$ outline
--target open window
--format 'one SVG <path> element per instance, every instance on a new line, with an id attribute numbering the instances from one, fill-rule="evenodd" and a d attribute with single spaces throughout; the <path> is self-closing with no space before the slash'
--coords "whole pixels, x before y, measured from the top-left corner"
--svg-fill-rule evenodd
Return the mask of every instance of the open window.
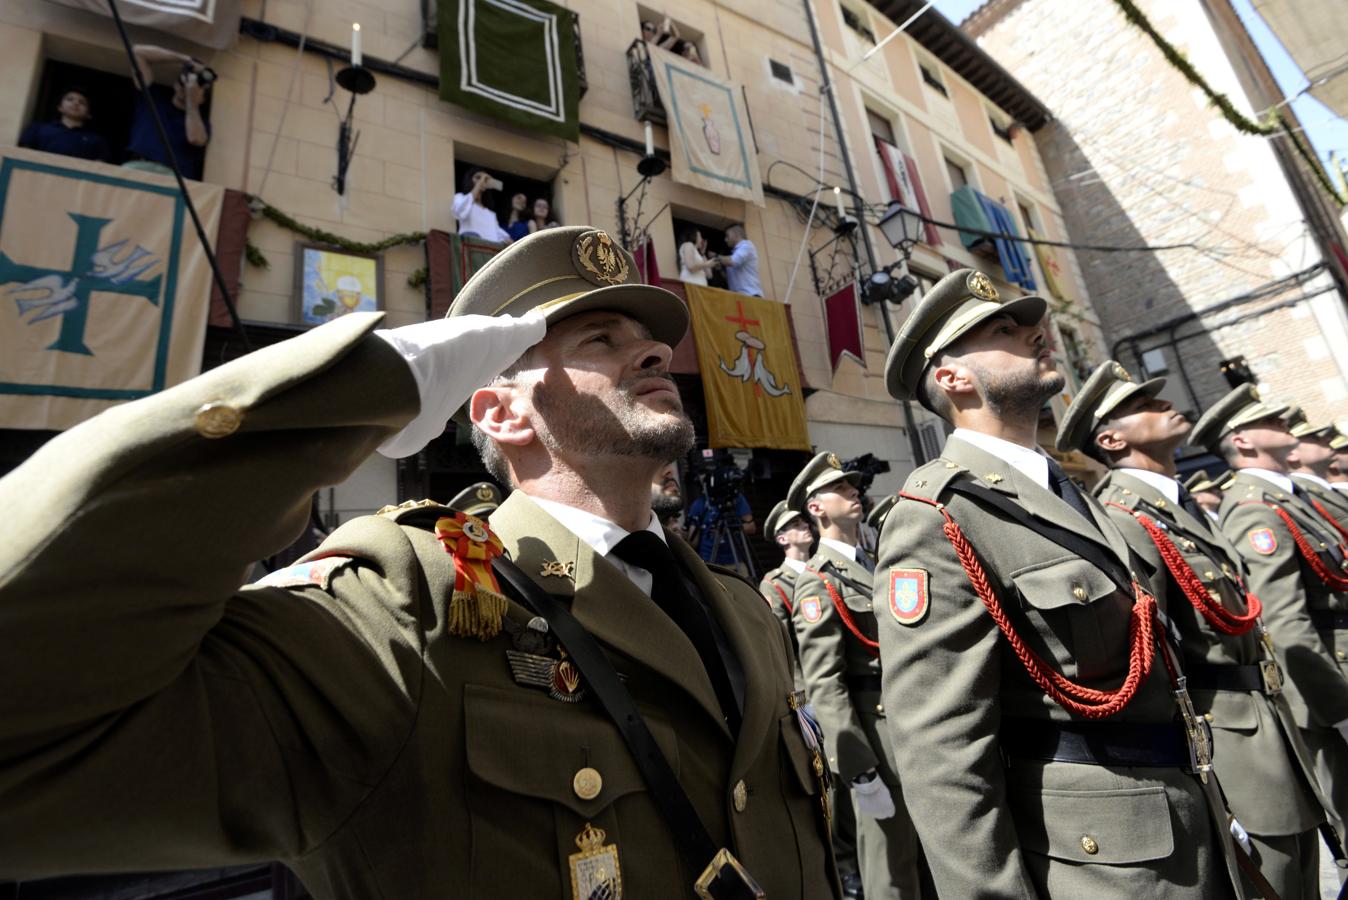
<path id="1" fill-rule="evenodd" d="M 681 269 L 680 273 L 671 273 L 676 277 L 683 278 L 681 249 L 684 243 L 699 235 L 705 242 L 705 246 L 699 251 L 704 259 L 710 259 L 718 255 L 728 255 L 731 251 L 725 239 L 725 229 L 730 223 L 713 224 L 713 219 L 700 217 L 701 221 L 689 217 L 689 212 L 671 210 L 671 216 L 675 245 L 675 258 L 680 261 Z M 720 266 L 704 271 L 708 285 L 714 287 L 727 288 L 724 271 Z"/>
<path id="2" fill-rule="evenodd" d="M 501 190 L 488 190 L 482 194 L 482 205 L 493 213 L 502 228 L 511 231 L 511 218 L 512 204 L 516 195 L 524 195 L 523 217 L 526 227 L 513 236 L 517 239 L 527 234 L 527 222 L 531 217 L 536 201 L 541 200 L 548 204 L 548 220 L 561 224 L 560 215 L 553 203 L 553 186 L 551 180 L 542 180 L 508 170 L 485 156 L 479 156 L 469 153 L 466 158 L 461 151 L 456 157 L 455 168 L 455 192 L 463 192 L 469 172 L 476 168 L 485 169 L 503 184 Z"/>
<path id="3" fill-rule="evenodd" d="M 642 40 L 686 58 L 693 62 L 705 65 L 707 54 L 706 37 L 704 33 L 667 14 L 652 7 L 638 5 L 641 33 L 637 36 Z"/>

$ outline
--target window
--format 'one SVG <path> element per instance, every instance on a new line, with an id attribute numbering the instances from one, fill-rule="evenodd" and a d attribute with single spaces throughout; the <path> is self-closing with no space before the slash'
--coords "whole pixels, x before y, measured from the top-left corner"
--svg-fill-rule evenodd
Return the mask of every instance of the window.
<path id="1" fill-rule="evenodd" d="M 1031 229 L 1039 232 L 1039 227 L 1030 205 L 1023 201 L 1017 200 L 1017 208 L 1023 224 L 1027 231 Z"/>
<path id="2" fill-rule="evenodd" d="M 989 120 L 993 133 L 998 137 L 1009 144 L 1013 143 L 1010 122 L 1004 125 L 1000 124 L 998 118 L 989 113 Z"/>
<path id="3" fill-rule="evenodd" d="M 455 191 L 462 191 L 467 173 L 474 168 L 484 168 L 503 184 L 503 190 L 486 190 L 481 197 L 482 206 L 493 212 L 502 227 L 510 231 L 512 206 L 515 195 L 523 195 L 525 210 L 523 218 L 525 225 L 520 236 L 527 234 L 527 223 L 536 200 L 543 200 L 549 204 L 549 218 L 554 221 L 561 222 L 558 210 L 552 206 L 553 188 L 550 182 L 531 178 L 511 172 L 495 162 L 489 154 L 465 153 L 461 146 L 455 162 Z"/>
<path id="4" fill-rule="evenodd" d="M 873 137 L 884 140 L 893 145 L 897 146 L 893 129 L 891 122 L 883 116 L 867 108 L 866 111 L 868 123 Z"/>
<path id="5" fill-rule="evenodd" d="M 844 24 L 855 33 L 873 45 L 877 42 L 875 35 L 863 19 L 862 14 L 843 5 L 841 9 Z"/>
<path id="6" fill-rule="evenodd" d="M 902 188 L 903 173 L 899 170 L 904 164 L 902 156 L 898 149 L 892 124 L 886 117 L 867 108 L 866 111 L 868 123 L 873 139 L 871 148 L 881 177 L 881 183 L 886 195 L 886 200 L 892 202 L 897 201 L 902 202 L 905 198 L 905 193 Z"/>
<path id="7" fill-rule="evenodd" d="M 789 85 L 794 85 L 794 79 L 792 71 L 789 66 L 772 59 L 768 59 L 769 64 L 772 76 L 777 79 Z"/>
<path id="8" fill-rule="evenodd" d="M 952 192 L 961 188 L 969 186 L 969 182 L 966 171 L 962 166 L 952 161 L 948 158 L 943 158 L 944 162 L 951 185 Z"/>
<path id="9" fill-rule="evenodd" d="M 918 424 L 918 434 L 923 455 L 926 460 L 931 460 L 940 456 L 947 435 L 944 420 L 936 419 L 929 419 Z"/>
<path id="10" fill-rule="evenodd" d="M 948 92 L 944 84 L 934 70 L 934 68 L 926 63 L 920 62 L 919 67 L 923 82 L 944 97 L 948 97 Z"/>

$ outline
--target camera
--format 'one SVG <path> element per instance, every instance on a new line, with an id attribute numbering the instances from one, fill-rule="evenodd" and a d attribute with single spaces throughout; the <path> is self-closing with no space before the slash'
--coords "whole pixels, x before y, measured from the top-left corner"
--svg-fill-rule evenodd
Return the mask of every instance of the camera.
<path id="1" fill-rule="evenodd" d="M 891 470 L 890 464 L 883 460 L 876 459 L 873 453 L 866 453 L 853 458 L 842 461 L 842 470 L 849 472 L 857 472 L 861 475 L 857 490 L 864 495 L 870 487 L 876 475 L 886 473 Z"/>
<path id="2" fill-rule="evenodd" d="M 189 76 L 195 73 L 198 85 L 205 89 L 210 88 L 218 77 L 214 70 L 206 66 L 197 69 L 198 63 L 189 61 L 183 63 L 179 78 L 186 85 Z"/>
<path id="3" fill-rule="evenodd" d="M 697 474 L 702 486 L 708 505 L 717 507 L 722 510 L 733 510 L 736 498 L 739 494 L 743 485 L 751 478 L 746 471 L 738 468 L 728 450 L 703 449 L 696 461 Z M 733 515 L 727 521 L 738 522 L 738 515 Z"/>

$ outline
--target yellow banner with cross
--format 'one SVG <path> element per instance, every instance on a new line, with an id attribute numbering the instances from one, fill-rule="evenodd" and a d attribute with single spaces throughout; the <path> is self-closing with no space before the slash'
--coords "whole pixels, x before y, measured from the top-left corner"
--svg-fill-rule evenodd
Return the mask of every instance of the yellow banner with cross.
<path id="1" fill-rule="evenodd" d="M 794 356 L 787 307 L 775 301 L 688 283 L 686 288 L 706 405 L 710 446 L 811 450 L 800 379 Z"/>

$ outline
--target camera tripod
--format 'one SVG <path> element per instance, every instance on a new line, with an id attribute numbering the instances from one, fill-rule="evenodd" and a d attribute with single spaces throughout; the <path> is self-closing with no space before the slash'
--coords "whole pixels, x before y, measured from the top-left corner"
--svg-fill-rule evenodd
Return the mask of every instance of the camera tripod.
<path id="1" fill-rule="evenodd" d="M 732 559 L 732 567 L 738 568 L 742 564 L 750 580 L 756 579 L 758 575 L 742 525 L 732 503 L 728 508 L 723 506 L 718 509 L 718 515 L 712 529 L 712 543 L 709 559 L 714 562 L 719 559 L 719 552 L 723 545 L 729 548 Z"/>

